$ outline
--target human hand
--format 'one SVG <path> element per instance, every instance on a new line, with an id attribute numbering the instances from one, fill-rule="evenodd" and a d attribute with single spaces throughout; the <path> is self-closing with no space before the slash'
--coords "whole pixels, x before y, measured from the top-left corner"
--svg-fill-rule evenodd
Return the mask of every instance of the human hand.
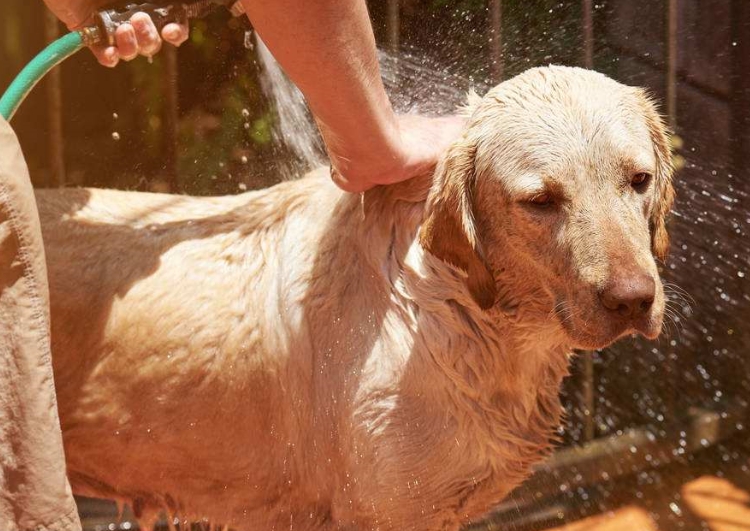
<path id="1" fill-rule="evenodd" d="M 348 155 L 334 146 L 328 145 L 328 151 L 332 166 L 331 176 L 337 186 L 349 192 L 361 192 L 378 185 L 397 183 L 425 173 L 434 169 L 440 157 L 459 136 L 465 124 L 465 119 L 457 116 L 449 116 L 436 118 L 414 115 L 402 115 L 397 117 L 397 126 L 391 146 L 384 149 L 374 149 L 369 153 L 358 156 Z"/>
<path id="2" fill-rule="evenodd" d="M 163 40 L 178 47 L 188 39 L 188 27 L 182 24 L 170 23 L 163 28 L 160 35 L 149 15 L 142 13 L 136 13 L 131 19 L 129 24 L 123 24 L 117 30 L 115 36 L 116 46 L 98 45 L 91 48 L 99 63 L 108 67 L 115 67 L 121 60 L 130 61 L 139 55 L 148 56 L 154 56 L 161 48 Z M 50 10 L 71 30 L 77 30 L 92 22 L 94 12 L 101 7 L 111 2 L 111 0 L 44 0 Z"/>

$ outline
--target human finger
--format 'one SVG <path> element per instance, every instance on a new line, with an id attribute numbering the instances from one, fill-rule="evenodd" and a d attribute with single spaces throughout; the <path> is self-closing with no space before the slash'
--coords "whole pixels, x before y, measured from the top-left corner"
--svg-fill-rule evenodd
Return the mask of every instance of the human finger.
<path id="1" fill-rule="evenodd" d="M 119 63 L 120 58 L 116 47 L 112 46 L 106 47 L 95 47 L 91 48 L 92 52 L 102 66 L 113 68 Z"/>
<path id="2" fill-rule="evenodd" d="M 139 52 L 138 42 L 135 31 L 131 24 L 122 24 L 115 30 L 115 40 L 120 58 L 128 62 L 138 56 Z"/>
<path id="3" fill-rule="evenodd" d="M 159 51 L 162 45 L 162 41 L 158 31 L 151 18 L 147 13 L 140 12 L 135 14 L 131 17 L 130 22 L 134 31 L 136 38 L 138 50 L 141 55 L 148 56 L 153 56 Z"/>
<path id="4" fill-rule="evenodd" d="M 187 25 L 174 23 L 170 23 L 163 28 L 161 34 L 164 40 L 175 46 L 179 46 L 189 39 L 189 29 Z"/>

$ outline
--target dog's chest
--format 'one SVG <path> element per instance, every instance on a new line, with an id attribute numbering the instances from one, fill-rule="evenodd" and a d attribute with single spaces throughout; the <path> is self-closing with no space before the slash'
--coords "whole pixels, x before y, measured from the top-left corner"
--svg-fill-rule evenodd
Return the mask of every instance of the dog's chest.
<path id="1" fill-rule="evenodd" d="M 360 479 L 363 499 L 379 499 L 378 514 L 386 514 L 391 522 L 410 527 L 416 519 L 433 522 L 431 529 L 457 529 L 459 525 L 481 518 L 529 475 L 531 465 L 541 459 L 549 447 L 549 435 L 559 421 L 559 401 L 555 410 L 546 403 L 536 405 L 531 412 L 523 410 L 523 405 L 506 402 L 501 404 L 483 403 L 477 399 L 451 403 L 426 401 L 420 396 L 399 395 L 371 404 L 373 414 L 366 425 L 366 458 L 356 476 Z M 387 493 L 381 490 L 383 485 L 388 485 Z M 554 410 L 556 414 L 545 414 Z"/>

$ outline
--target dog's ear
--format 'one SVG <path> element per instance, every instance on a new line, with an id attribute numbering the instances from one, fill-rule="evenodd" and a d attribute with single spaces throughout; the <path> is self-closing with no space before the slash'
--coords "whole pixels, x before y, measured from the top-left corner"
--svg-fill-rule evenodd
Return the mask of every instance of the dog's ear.
<path id="1" fill-rule="evenodd" d="M 654 181 L 655 189 L 655 201 L 649 222 L 650 228 L 653 254 L 662 261 L 666 259 L 669 249 L 669 236 L 667 231 L 666 224 L 674 199 L 674 189 L 672 184 L 673 164 L 668 130 L 653 101 L 643 90 L 639 90 L 638 94 L 644 114 L 652 143 L 656 160 L 656 173 Z"/>
<path id="2" fill-rule="evenodd" d="M 476 146 L 464 138 L 450 148 L 436 169 L 434 188 L 428 202 L 425 220 L 420 230 L 419 239 L 423 248 L 435 256 L 467 273 L 467 285 L 469 292 L 479 307 L 486 310 L 493 306 L 497 293 L 494 278 L 488 265 L 478 235 L 474 213 L 475 167 Z"/>

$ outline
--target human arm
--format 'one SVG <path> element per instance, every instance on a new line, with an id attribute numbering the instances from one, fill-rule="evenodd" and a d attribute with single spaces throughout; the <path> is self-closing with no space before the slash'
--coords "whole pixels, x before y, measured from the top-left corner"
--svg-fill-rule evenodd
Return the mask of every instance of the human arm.
<path id="1" fill-rule="evenodd" d="M 374 35 L 364 0 L 242 0 L 248 17 L 283 68 L 304 94 L 319 126 L 330 156 L 336 183 L 347 191 L 358 192 L 379 184 L 386 184 L 407 179 L 430 169 L 442 152 L 458 134 L 463 122 L 455 117 L 435 119 L 413 116 L 398 118 L 392 109 L 381 80 Z"/>

